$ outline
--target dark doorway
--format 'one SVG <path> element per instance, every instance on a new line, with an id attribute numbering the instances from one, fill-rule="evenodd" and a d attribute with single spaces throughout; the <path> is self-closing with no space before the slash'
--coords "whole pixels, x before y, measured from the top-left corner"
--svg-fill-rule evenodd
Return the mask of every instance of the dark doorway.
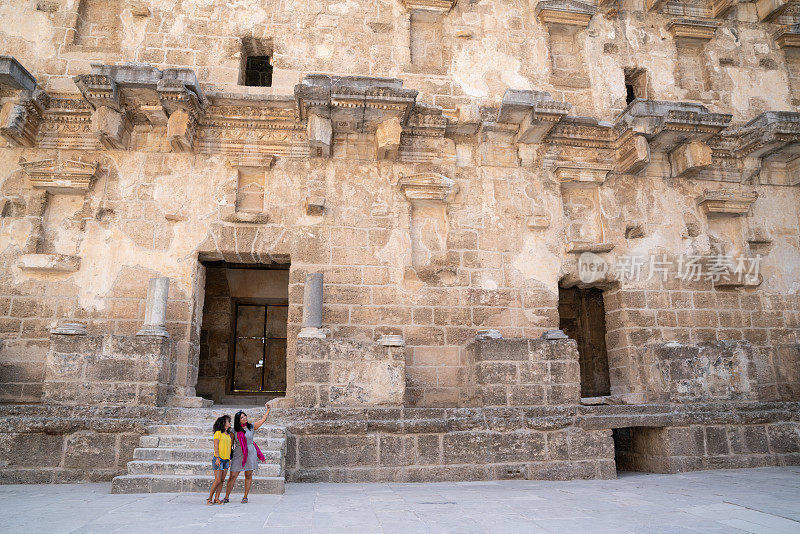
<path id="1" fill-rule="evenodd" d="M 206 283 L 200 341 L 200 358 L 196 390 L 199 395 L 211 399 L 216 403 L 232 403 L 256 401 L 285 394 L 287 377 L 286 368 L 289 265 L 285 264 L 256 265 L 219 262 L 205 262 Z"/>
<path id="2" fill-rule="evenodd" d="M 606 333 L 605 314 L 602 290 L 595 288 L 571 288 L 559 288 L 559 309 L 560 329 L 577 341 L 578 346 L 581 382 L 581 397 L 589 397 L 606 396 L 610 394 L 610 380 L 605 338 Z"/>
<path id="3" fill-rule="evenodd" d="M 284 394 L 286 389 L 286 347 L 288 304 L 246 304 L 238 300 L 235 305 L 235 338 L 232 342 L 234 349 L 233 360 L 232 393 L 261 393 Z"/>

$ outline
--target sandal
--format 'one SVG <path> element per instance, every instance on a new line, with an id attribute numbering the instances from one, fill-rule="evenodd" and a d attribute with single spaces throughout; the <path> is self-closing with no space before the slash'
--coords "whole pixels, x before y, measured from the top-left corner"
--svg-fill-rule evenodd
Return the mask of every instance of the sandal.
<path id="1" fill-rule="evenodd" d="M 220 500 L 220 504 L 224 504 L 229 503 L 229 499 L 228 498 L 224 498 L 221 502 Z"/>
<path id="2" fill-rule="evenodd" d="M 211 505 L 215 504 L 210 497 L 209 499 L 208 497 L 207 501 L 207 505 Z"/>
<path id="3" fill-rule="evenodd" d="M 243 497 L 241 503 L 245 504 L 243 503 L 248 503 L 248 499 L 247 497 Z"/>
<path id="4" fill-rule="evenodd" d="M 223 504 L 223 502 L 218 499 L 215 499 L 213 502 L 213 504 L 217 505 L 218 504 Z"/>

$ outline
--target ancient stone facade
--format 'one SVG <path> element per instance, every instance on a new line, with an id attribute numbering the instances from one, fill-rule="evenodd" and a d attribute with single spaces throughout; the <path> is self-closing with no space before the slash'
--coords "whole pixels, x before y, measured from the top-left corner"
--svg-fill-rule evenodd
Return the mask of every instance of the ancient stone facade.
<path id="1" fill-rule="evenodd" d="M 170 3 L 159 0 L 9 0 L 0 9 L 0 401 L 14 428 L 58 448 L 53 432 L 29 421 L 53 421 L 59 409 L 125 407 L 108 469 L 86 478 L 106 478 L 132 455 L 129 436 L 176 410 L 247 398 L 285 397 L 279 414 L 286 430 L 285 474 L 292 480 L 610 477 L 617 466 L 664 471 L 798 462 L 800 458 L 800 246 L 800 6 L 789 0 L 511 0 L 378 0 Z M 11 480 L 42 480 L 14 461 L 15 437 L 2 436 L 0 450 Z M 73 465 L 63 456 L 46 480 L 74 479 Z M 68 441 L 74 427 L 54 431 Z"/>

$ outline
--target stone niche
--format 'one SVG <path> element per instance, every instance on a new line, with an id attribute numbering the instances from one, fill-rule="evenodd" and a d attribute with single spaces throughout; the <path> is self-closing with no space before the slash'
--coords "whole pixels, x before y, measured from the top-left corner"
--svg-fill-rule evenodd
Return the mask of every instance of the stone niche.
<path id="1" fill-rule="evenodd" d="M 50 350 L 46 359 L 43 392 L 43 402 L 47 404 L 66 405 L 165 406 L 171 372 L 171 344 L 168 338 L 153 336 L 98 336 L 52 333 L 50 339 Z"/>
<path id="2" fill-rule="evenodd" d="M 401 178 L 398 182 L 399 188 L 411 205 L 409 227 L 411 242 L 411 250 L 412 266 L 420 272 L 444 266 L 446 260 L 448 228 L 447 206 L 457 191 L 457 186 L 450 178 L 433 173 L 426 173 Z"/>
<path id="3" fill-rule="evenodd" d="M 405 393 L 405 349 L 401 346 L 390 346 L 379 343 L 348 339 L 298 338 L 295 369 L 295 401 L 297 406 L 305 407 L 402 405 Z"/>
<path id="4" fill-rule="evenodd" d="M 518 406 L 578 404 L 580 400 L 580 375 L 577 343 L 571 339 L 548 340 L 538 339 L 481 339 L 470 343 L 466 348 L 469 373 L 469 395 L 471 404 L 481 406 Z"/>
<path id="5" fill-rule="evenodd" d="M 651 370 L 650 384 L 646 385 L 653 402 L 690 402 L 714 400 L 754 400 L 757 390 L 756 365 L 760 357 L 759 350 L 748 342 L 739 340 L 708 342 L 697 344 L 684 344 L 673 342 L 651 345 L 645 347 L 643 360 L 649 364 Z"/>

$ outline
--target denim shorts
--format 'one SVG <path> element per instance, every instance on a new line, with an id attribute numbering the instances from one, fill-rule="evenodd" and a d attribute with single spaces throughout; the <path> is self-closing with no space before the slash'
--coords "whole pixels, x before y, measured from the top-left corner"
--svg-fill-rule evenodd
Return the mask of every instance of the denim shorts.
<path id="1" fill-rule="evenodd" d="M 218 467 L 216 461 L 217 457 L 213 457 L 215 458 L 212 458 L 212 470 L 228 470 L 230 461 L 229 459 L 220 459 L 220 464 Z"/>

